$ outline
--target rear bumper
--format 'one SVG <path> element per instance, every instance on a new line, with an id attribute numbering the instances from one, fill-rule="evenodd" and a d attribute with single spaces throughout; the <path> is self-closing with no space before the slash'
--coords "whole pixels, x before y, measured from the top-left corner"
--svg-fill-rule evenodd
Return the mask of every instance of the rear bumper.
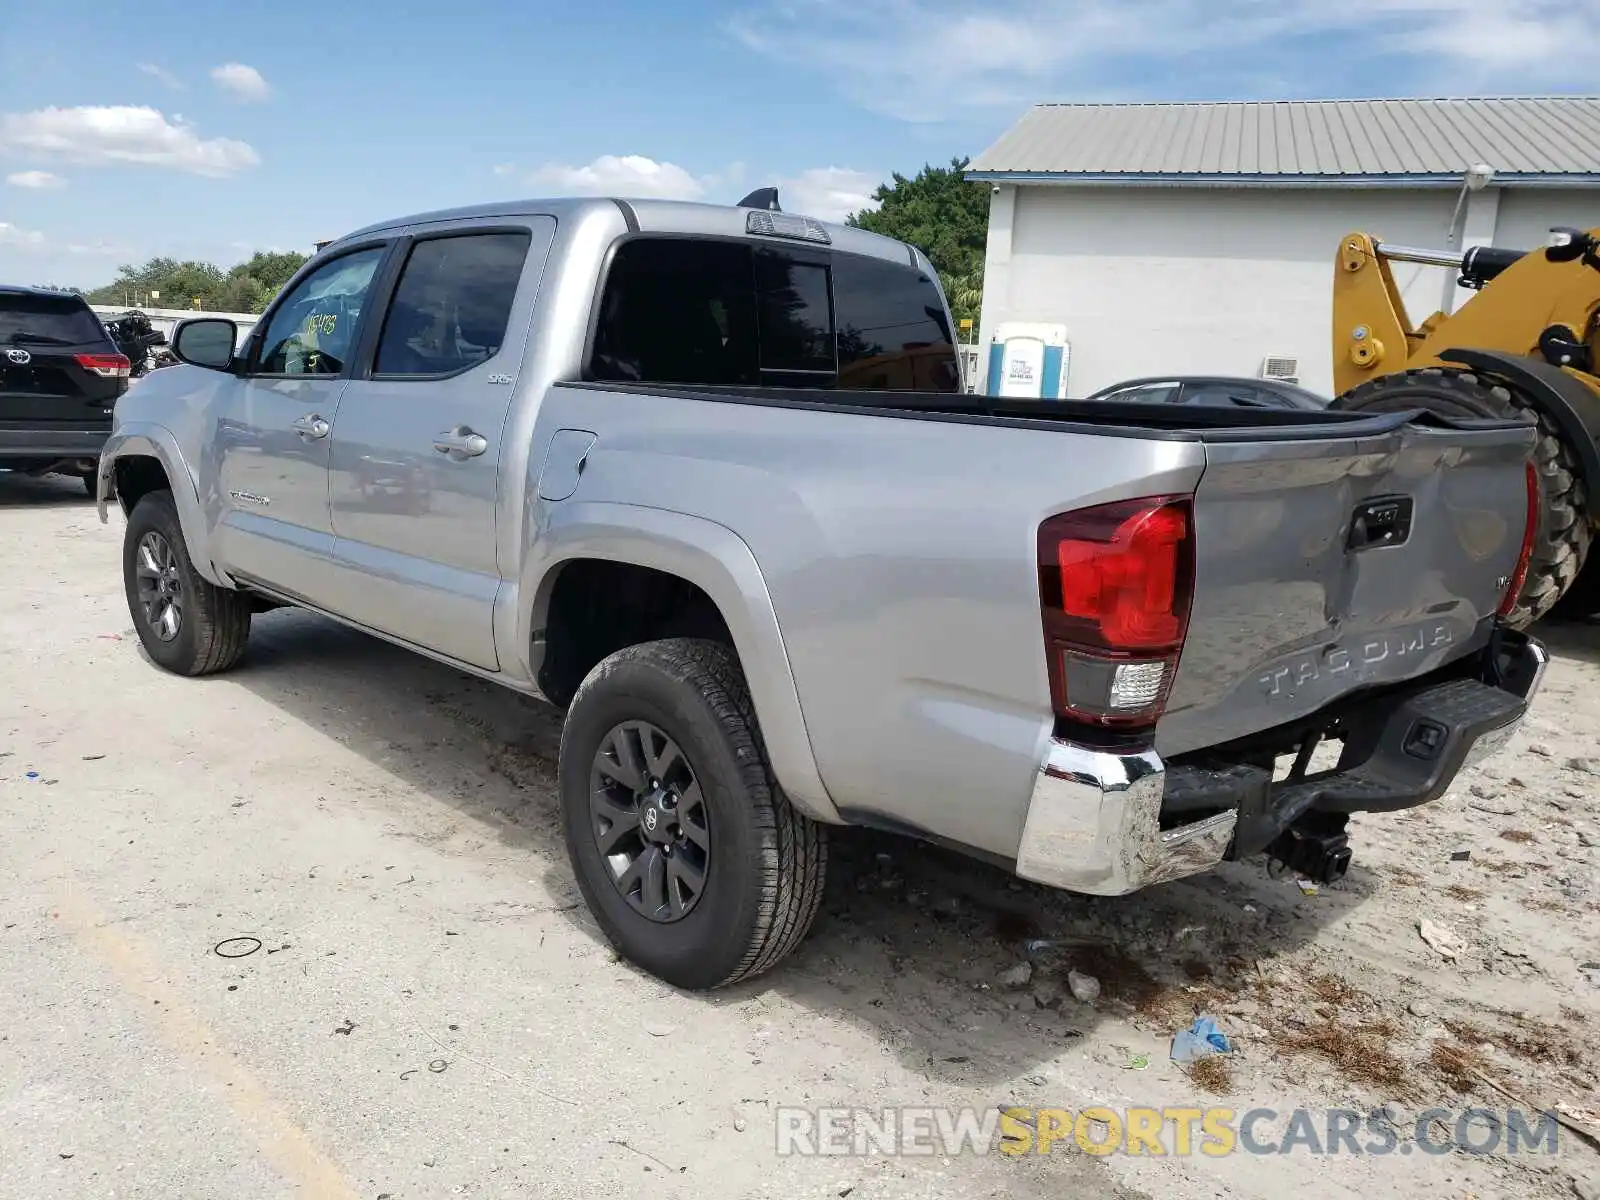
<path id="1" fill-rule="evenodd" d="M 56 429 L 48 428 L 16 429 L 0 429 L 0 458 L 13 457 L 97 460 L 112 431 L 108 425 L 101 429 Z"/>
<path id="2" fill-rule="evenodd" d="M 1418 806 L 1443 795 L 1459 772 L 1505 747 L 1517 730 L 1542 683 L 1549 655 L 1537 640 L 1507 632 L 1493 670 L 1485 651 L 1483 677 L 1425 681 L 1364 705 L 1346 734 L 1344 752 L 1335 771 L 1275 784 L 1270 770 L 1256 766 L 1167 766 L 1153 750 L 1109 751 L 1054 738 L 1037 776 L 1016 858 L 1018 876 L 1087 895 L 1119 895 L 1207 870 L 1227 859 L 1257 854 L 1305 814 L 1396 810 Z"/>

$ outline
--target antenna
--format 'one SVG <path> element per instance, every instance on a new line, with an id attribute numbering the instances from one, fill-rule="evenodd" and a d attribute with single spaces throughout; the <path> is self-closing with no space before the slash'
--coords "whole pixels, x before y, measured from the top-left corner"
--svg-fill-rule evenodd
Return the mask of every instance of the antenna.
<path id="1" fill-rule="evenodd" d="M 777 187 L 764 187 L 754 190 L 738 203 L 737 207 L 782 211 L 779 204 Z"/>

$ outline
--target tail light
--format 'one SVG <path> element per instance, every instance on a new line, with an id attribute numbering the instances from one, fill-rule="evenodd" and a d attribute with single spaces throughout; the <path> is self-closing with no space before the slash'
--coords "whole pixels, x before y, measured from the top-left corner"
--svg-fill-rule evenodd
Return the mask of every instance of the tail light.
<path id="1" fill-rule="evenodd" d="M 1187 498 L 1154 497 L 1118 502 L 1054 516 L 1040 526 L 1038 544 L 1041 601 L 1053 708 L 1062 719 L 1098 726 L 1127 729 L 1153 726 L 1166 702 L 1186 632 L 1194 577 L 1194 543 L 1191 501 Z"/>
<path id="2" fill-rule="evenodd" d="M 1541 516 L 1541 503 L 1538 476 L 1535 464 L 1530 460 L 1525 467 L 1527 506 L 1523 539 L 1518 561 L 1509 585 L 1497 611 L 1497 615 L 1503 618 L 1510 615 L 1527 580 Z"/>
<path id="3" fill-rule="evenodd" d="M 131 370 L 131 363 L 127 357 L 119 353 L 113 354 L 79 354 L 74 357 L 79 366 L 98 376 L 109 378 L 129 378 Z"/>

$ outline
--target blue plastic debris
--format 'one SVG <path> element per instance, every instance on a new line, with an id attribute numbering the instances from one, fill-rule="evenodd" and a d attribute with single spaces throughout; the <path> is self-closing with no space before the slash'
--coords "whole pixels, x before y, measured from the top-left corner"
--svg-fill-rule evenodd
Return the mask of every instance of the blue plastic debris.
<path id="1" fill-rule="evenodd" d="M 1174 1035 L 1171 1050 L 1171 1060 L 1181 1063 L 1188 1063 L 1216 1054 L 1228 1054 L 1233 1051 L 1228 1039 L 1218 1026 L 1215 1018 L 1209 1015 L 1201 1015 L 1196 1018 L 1191 1027 Z"/>
<path id="2" fill-rule="evenodd" d="M 30 780 L 38 780 L 40 777 L 40 772 L 33 770 L 26 772 L 26 778 Z"/>

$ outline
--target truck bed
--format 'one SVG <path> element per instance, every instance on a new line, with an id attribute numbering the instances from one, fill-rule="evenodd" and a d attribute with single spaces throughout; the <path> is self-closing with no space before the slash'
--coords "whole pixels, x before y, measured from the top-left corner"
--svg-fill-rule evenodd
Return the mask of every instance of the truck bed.
<path id="1" fill-rule="evenodd" d="M 1400 414 L 1356 415 L 1072 402 L 1016 402 L 966 395 L 556 384 L 544 397 L 540 426 L 593 431 L 597 438 L 564 520 L 587 521 L 586 498 L 695 515 L 736 533 L 765 576 L 821 774 L 842 813 L 936 830 L 965 845 L 1002 853 L 1014 849 L 1024 813 L 999 799 L 1022 795 L 1055 729 L 1041 610 L 1041 525 L 1061 513 L 1142 497 L 1192 497 L 1195 575 L 1186 635 L 1154 741 L 1160 755 L 1182 755 L 1290 724 L 1351 693 L 1417 678 L 1482 648 L 1523 539 L 1528 429 L 1514 421 L 1452 423 Z M 1414 514 L 1408 537 L 1393 545 L 1348 550 L 1352 518 L 1365 503 L 1409 496 Z"/>

